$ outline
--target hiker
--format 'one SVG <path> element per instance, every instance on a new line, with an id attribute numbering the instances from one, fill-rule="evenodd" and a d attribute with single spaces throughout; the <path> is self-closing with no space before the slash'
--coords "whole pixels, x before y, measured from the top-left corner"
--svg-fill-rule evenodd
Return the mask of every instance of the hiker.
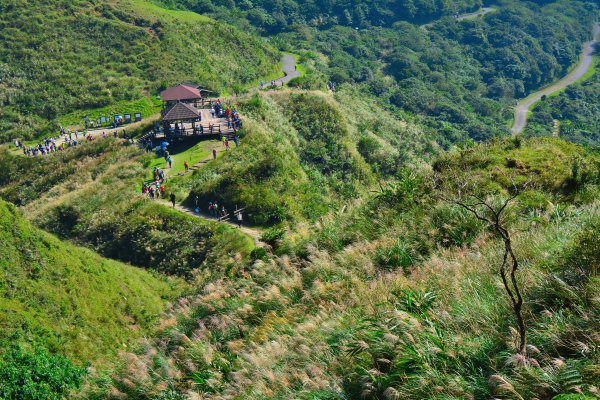
<path id="1" fill-rule="evenodd" d="M 168 155 L 167 161 L 170 169 L 172 168 L 172 158 L 169 156 Z"/>
<path id="2" fill-rule="evenodd" d="M 221 215 L 222 217 L 226 217 L 227 215 L 227 213 L 225 207 L 223 206 L 221 210 Z"/>
<path id="3" fill-rule="evenodd" d="M 171 193 L 170 195 L 170 199 L 172 203 L 173 207 L 174 209 L 175 207 L 176 201 L 176 197 L 174 193 Z"/>
<path id="4" fill-rule="evenodd" d="M 217 153 L 216 146 L 213 146 L 213 150 L 212 151 L 213 155 L 213 159 L 216 160 L 217 156 Z"/>
<path id="5" fill-rule="evenodd" d="M 226 151 L 229 151 L 229 140 L 226 139 L 225 141 L 225 145 Z"/>
<path id="6" fill-rule="evenodd" d="M 149 195 L 150 199 L 154 199 L 154 187 L 152 186 L 150 186 L 149 191 Z"/>
<path id="7" fill-rule="evenodd" d="M 213 213 L 215 217 L 218 217 L 218 205 L 216 201 L 215 201 L 213 205 Z"/>
<path id="8" fill-rule="evenodd" d="M 209 208 L 208 206 L 209 214 L 213 215 L 214 213 L 214 206 L 212 202 L 209 202 Z"/>
<path id="9" fill-rule="evenodd" d="M 236 135 L 238 134 L 236 134 L 233 139 L 236 146 L 237 148 L 239 144 L 239 137 Z"/>
<path id="10" fill-rule="evenodd" d="M 211 119 L 212 117 L 214 120 L 215 116 L 215 108 L 213 107 L 211 107 L 210 111 L 211 115 Z"/>
<path id="11" fill-rule="evenodd" d="M 243 220 L 242 211 L 241 210 L 239 211 L 238 212 L 236 216 L 237 218 L 238 227 L 241 228 L 241 225 Z"/>
<path id="12" fill-rule="evenodd" d="M 222 146 L 225 147 L 226 137 L 224 134 L 221 138 Z"/>
<path id="13" fill-rule="evenodd" d="M 162 198 L 166 197 L 165 196 L 165 189 L 164 185 L 161 185 L 160 188 L 160 193 Z"/>
<path id="14" fill-rule="evenodd" d="M 187 173 L 189 169 L 189 165 L 186 160 L 185 162 L 184 160 L 184 164 L 185 172 Z"/>

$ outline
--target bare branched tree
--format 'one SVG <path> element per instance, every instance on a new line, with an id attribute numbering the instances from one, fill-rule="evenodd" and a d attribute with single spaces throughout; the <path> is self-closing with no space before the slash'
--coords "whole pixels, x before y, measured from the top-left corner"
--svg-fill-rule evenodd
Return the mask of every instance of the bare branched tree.
<path id="1" fill-rule="evenodd" d="M 485 223 L 488 229 L 503 241 L 504 245 L 504 251 L 502 263 L 499 271 L 503 284 L 505 290 L 510 300 L 517 323 L 519 338 L 518 351 L 521 355 L 526 353 L 526 325 L 522 314 L 523 302 L 522 293 L 517 278 L 517 273 L 519 269 L 519 262 L 514 251 L 511 236 L 504 219 L 507 208 L 511 202 L 517 198 L 519 194 L 515 194 L 498 203 L 479 195 L 473 194 L 464 195 L 464 189 L 470 185 L 464 184 L 462 188 L 458 190 L 458 196 L 452 199 L 444 198 L 444 200 L 455 204 L 472 213 L 476 218 Z"/>
<path id="2" fill-rule="evenodd" d="M 522 313 L 523 299 L 516 276 L 519 267 L 519 263 L 513 249 L 511 237 L 508 229 L 504 226 L 502 217 L 509 203 L 517 197 L 516 195 L 503 201 L 499 206 L 495 207 L 484 199 L 473 196 L 476 201 L 472 204 L 461 201 L 455 201 L 456 204 L 471 212 L 480 220 L 486 223 L 491 230 L 503 240 L 504 244 L 504 253 L 502 263 L 500 269 L 500 273 L 504 287 L 510 299 L 517 322 L 519 335 L 519 345 L 518 349 L 519 353 L 524 354 L 526 350 L 526 327 Z M 486 209 L 485 213 L 480 213 L 480 206 Z"/>

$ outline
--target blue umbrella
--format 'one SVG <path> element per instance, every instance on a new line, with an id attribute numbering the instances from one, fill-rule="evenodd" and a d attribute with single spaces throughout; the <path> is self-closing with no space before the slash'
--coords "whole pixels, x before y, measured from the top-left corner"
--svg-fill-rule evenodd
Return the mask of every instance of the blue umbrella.
<path id="1" fill-rule="evenodd" d="M 162 148 L 167 148 L 165 147 L 169 146 L 169 143 L 165 141 L 166 142 L 162 142 L 161 145 Z"/>

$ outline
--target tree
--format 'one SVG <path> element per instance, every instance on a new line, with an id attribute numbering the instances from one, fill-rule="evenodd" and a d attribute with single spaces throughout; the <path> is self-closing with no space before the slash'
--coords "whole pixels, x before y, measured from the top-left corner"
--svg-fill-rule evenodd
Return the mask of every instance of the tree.
<path id="1" fill-rule="evenodd" d="M 523 299 L 522 292 L 517 279 L 517 275 L 520 266 L 519 261 L 514 251 L 512 239 L 506 224 L 505 215 L 510 203 L 518 197 L 520 193 L 515 187 L 515 193 L 501 200 L 497 200 L 491 195 L 484 196 L 477 193 L 475 189 L 477 185 L 468 181 L 458 188 L 457 197 L 450 199 L 444 199 L 472 213 L 476 218 L 485 223 L 489 230 L 503 241 L 504 247 L 503 258 L 499 271 L 505 291 L 510 301 L 516 319 L 519 338 L 518 353 L 525 355 L 526 351 L 526 326 L 523 315 Z"/>

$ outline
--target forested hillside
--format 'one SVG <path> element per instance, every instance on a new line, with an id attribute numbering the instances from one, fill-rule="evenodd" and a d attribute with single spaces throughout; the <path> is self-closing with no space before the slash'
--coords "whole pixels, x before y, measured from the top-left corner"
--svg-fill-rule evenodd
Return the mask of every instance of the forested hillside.
<path id="1" fill-rule="evenodd" d="M 274 2 L 266 0 L 251 1 L 245 0 L 219 1 L 191 0 L 156 0 L 161 4 L 174 8 L 183 8 L 207 15 L 269 34 L 280 32 L 299 25 L 306 25 L 318 27 L 328 27 L 339 25 L 363 28 L 371 26 L 387 26 L 399 21 L 409 21 L 413 22 L 426 21 L 455 13 L 475 10 L 482 5 L 483 0 L 441 0 L 437 1 L 421 0 L 373 0 L 361 1 L 355 0 L 309 1 L 287 0 Z"/>
<path id="2" fill-rule="evenodd" d="M 218 91 L 236 84 L 245 84 L 272 73 L 278 69 L 279 55 L 260 39 L 194 13 L 168 11 L 141 0 L 95 1 L 45 0 L 23 1 L 9 0 L 0 2 L 0 139 L 18 138 L 25 139 L 44 134 L 55 134 L 59 123 L 58 118 L 74 111 L 79 111 L 78 122 L 92 109 L 114 105 L 114 113 L 143 112 L 146 117 L 159 111 L 154 99 L 159 89 L 182 82 L 192 81 Z"/>
<path id="3" fill-rule="evenodd" d="M 357 30 L 341 27 L 322 30 L 300 26 L 278 36 L 282 47 L 306 48 L 305 58 L 313 61 L 315 72 L 294 83 L 300 88 L 321 88 L 325 80 L 356 85 L 360 88 L 359 96 L 374 96 L 382 105 L 391 105 L 394 111 L 405 118 L 419 120 L 437 134 L 437 140 L 445 146 L 464 139 L 483 140 L 508 133 L 513 101 L 564 75 L 573 63 L 578 60 L 581 44 L 592 36 L 592 20 L 597 17 L 597 10 L 591 2 L 561 1 L 538 7 L 530 4 L 525 6 L 517 2 L 505 1 L 499 9 L 483 18 L 462 21 L 446 18 L 425 28 L 406 23 L 397 23 L 391 28 L 373 28 Z"/>

